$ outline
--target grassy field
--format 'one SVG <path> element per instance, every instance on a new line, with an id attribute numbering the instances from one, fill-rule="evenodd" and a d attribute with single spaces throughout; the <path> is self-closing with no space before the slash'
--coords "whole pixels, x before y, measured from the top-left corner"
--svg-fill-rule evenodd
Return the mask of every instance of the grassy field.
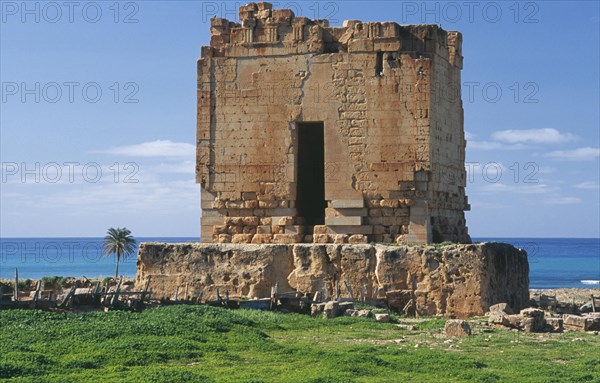
<path id="1" fill-rule="evenodd" d="M 159 383 L 188 382 L 425 382 L 600 382 L 600 336 L 582 333 L 548 334 L 525 334 L 487 328 L 473 321 L 474 336 L 449 342 L 441 336 L 444 319 L 430 319 L 416 324 L 417 331 L 400 330 L 393 323 L 381 324 L 369 319 L 342 317 L 331 320 L 315 319 L 303 315 L 241 310 L 236 311 L 200 306 L 169 306 L 136 313 L 115 311 L 107 313 L 55 314 L 49 312 L 12 310 L 0 312 L 0 382 L 155 382 Z"/>

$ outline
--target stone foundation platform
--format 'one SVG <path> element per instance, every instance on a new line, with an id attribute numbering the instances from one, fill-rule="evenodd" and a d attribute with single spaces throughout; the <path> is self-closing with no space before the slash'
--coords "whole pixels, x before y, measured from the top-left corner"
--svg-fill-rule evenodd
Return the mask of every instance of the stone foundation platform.
<path id="1" fill-rule="evenodd" d="M 202 291 L 205 299 L 215 297 L 218 287 L 223 296 L 227 290 L 231 297 L 263 298 L 270 296 L 271 287 L 278 283 L 279 292 L 297 291 L 311 295 L 318 291 L 327 296 L 333 295 L 337 280 L 343 295 L 348 296 L 343 282 L 348 283 L 355 297 L 362 294 L 368 301 L 381 300 L 394 294 L 413 299 L 414 312 L 418 315 L 442 315 L 454 317 L 466 317 L 485 314 L 493 303 L 508 303 L 515 311 L 526 307 L 529 300 L 529 269 L 526 251 L 502 243 L 456 244 L 441 246 L 380 245 L 294 244 L 265 244 L 141 243 L 138 254 L 136 288 L 143 288 L 149 276 L 154 299 L 172 298 L 177 287 L 182 298 L 187 285 L 188 296 L 193 296 Z"/>

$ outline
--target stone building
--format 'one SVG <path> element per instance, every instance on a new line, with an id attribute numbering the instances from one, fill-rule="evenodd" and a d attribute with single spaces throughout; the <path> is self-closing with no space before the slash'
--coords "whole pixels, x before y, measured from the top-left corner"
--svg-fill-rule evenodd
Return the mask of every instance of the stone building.
<path id="1" fill-rule="evenodd" d="M 354 243 L 377 242 L 426 243 L 447 241 L 470 242 L 463 212 L 469 208 L 465 192 L 465 144 L 461 98 L 462 38 L 460 32 L 448 32 L 435 25 L 400 25 L 394 22 L 375 22 L 345 21 L 342 27 L 330 27 L 328 21 L 296 17 L 290 9 L 274 10 L 268 2 L 239 7 L 239 23 L 220 18 L 211 18 L 211 39 L 198 62 L 197 156 L 196 177 L 201 186 L 201 238 L 203 242 L 264 243 Z"/>

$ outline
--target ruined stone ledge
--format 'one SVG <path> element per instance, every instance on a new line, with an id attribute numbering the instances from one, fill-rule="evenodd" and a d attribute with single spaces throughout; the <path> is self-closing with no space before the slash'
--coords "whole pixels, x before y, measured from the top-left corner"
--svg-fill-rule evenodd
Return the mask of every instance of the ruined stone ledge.
<path id="1" fill-rule="evenodd" d="M 278 285 L 280 292 L 300 291 L 311 295 L 318 291 L 327 296 L 332 296 L 337 280 L 345 296 L 344 282 L 348 283 L 355 297 L 362 295 L 369 301 L 382 301 L 388 292 L 401 291 L 414 298 L 414 312 L 418 315 L 442 315 L 456 317 L 482 315 L 495 303 L 507 303 L 516 310 L 526 307 L 529 301 L 528 280 L 528 264 L 526 252 L 506 244 L 495 243 L 437 246 L 395 246 L 360 244 L 266 244 L 142 243 L 139 248 L 136 285 L 144 287 L 149 276 L 154 299 L 173 298 L 175 289 L 179 287 L 180 297 L 187 288 L 189 296 L 195 296 L 202 291 L 205 298 L 214 298 L 218 287 L 223 295 L 226 290 L 233 297 L 263 298 L 270 296 L 271 287 Z"/>

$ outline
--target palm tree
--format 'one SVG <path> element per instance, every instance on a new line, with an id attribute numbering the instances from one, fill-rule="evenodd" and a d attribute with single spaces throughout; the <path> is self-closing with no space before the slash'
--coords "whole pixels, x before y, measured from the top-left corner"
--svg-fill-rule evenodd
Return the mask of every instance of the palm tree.
<path id="1" fill-rule="evenodd" d="M 115 254 L 116 263 L 115 278 L 116 280 L 118 277 L 118 271 L 119 263 L 122 257 L 126 257 L 136 251 L 136 241 L 132 235 L 130 230 L 126 228 L 109 228 L 103 242 L 103 250 L 104 256 L 110 256 L 111 254 Z"/>

